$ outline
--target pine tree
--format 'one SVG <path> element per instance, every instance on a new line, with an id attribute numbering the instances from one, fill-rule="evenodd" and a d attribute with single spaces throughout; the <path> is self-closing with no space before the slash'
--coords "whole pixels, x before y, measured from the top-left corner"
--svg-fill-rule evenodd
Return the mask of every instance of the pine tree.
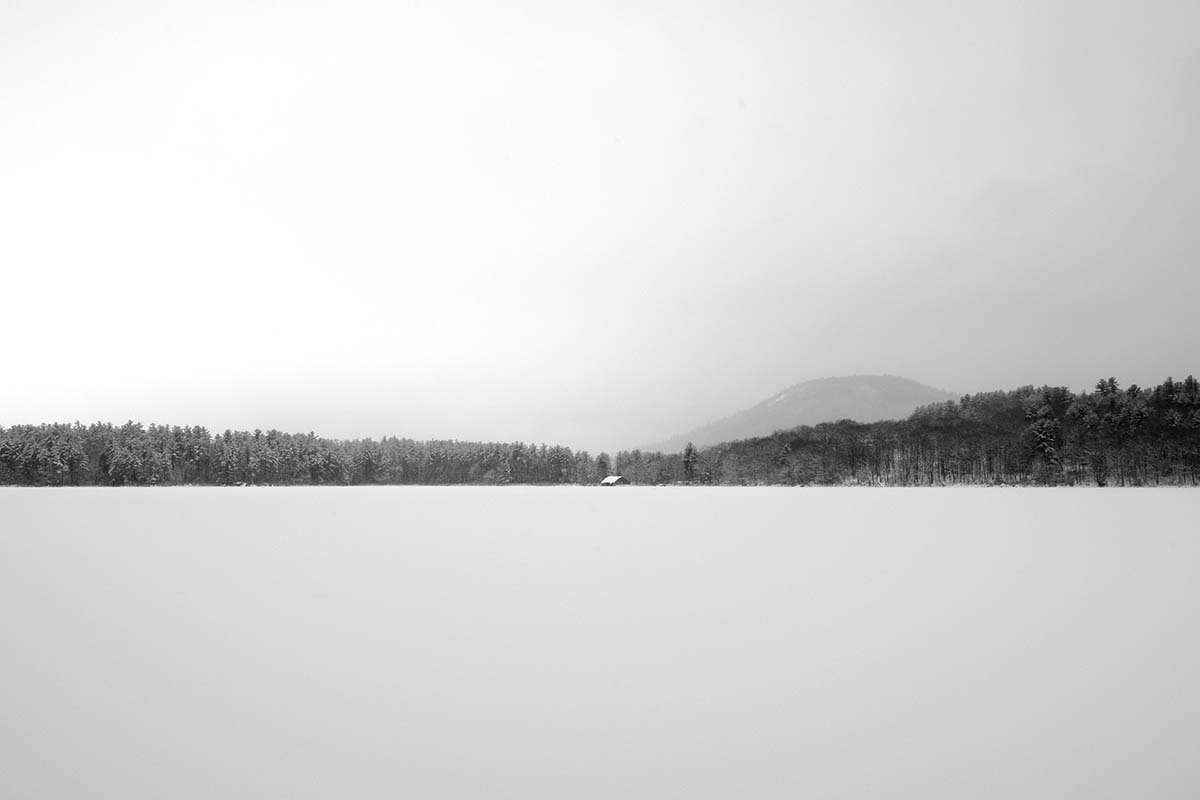
<path id="1" fill-rule="evenodd" d="M 692 443 L 688 441 L 683 454 L 683 462 L 685 481 L 689 483 L 694 482 L 696 474 L 696 466 L 698 458 L 696 450 Z"/>

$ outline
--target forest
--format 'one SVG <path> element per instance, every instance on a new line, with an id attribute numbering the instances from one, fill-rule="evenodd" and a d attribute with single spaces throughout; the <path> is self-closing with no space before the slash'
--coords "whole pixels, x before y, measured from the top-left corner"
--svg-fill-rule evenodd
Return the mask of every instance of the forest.
<path id="1" fill-rule="evenodd" d="M 119 426 L 103 423 L 26 425 L 0 429 L 0 484 L 64 486 L 185 485 L 294 485 L 595 483 L 612 467 L 605 453 L 596 458 L 559 446 L 448 441 L 418 441 L 400 438 L 338 440 L 269 430 L 210 432 L 202 427 L 185 427 L 128 422 Z"/>
<path id="2" fill-rule="evenodd" d="M 982 393 L 918 409 L 906 420 L 864 423 L 848 420 L 794 428 L 766 436 L 671 454 L 633 450 L 595 456 L 559 445 L 418 440 L 398 438 L 342 440 L 268 430 L 210 432 L 202 427 L 103 423 L 0 426 L 0 485 L 61 486 L 193 485 L 595 484 L 608 473 L 622 474 L 635 484 L 805 485 L 1196 485 L 1200 480 L 1200 382 L 1190 376 L 1184 381 L 1167 380 L 1151 389 L 1121 388 L 1115 378 L 1102 379 L 1090 393 L 1048 386 Z"/>
<path id="3" fill-rule="evenodd" d="M 1123 390 L 1113 377 L 1099 381 L 1092 392 L 1074 393 L 1065 387 L 1028 387 L 963 396 L 960 400 L 918 408 L 907 420 L 862 424 L 848 420 L 777 432 L 770 436 L 719 445 L 696 453 L 695 479 L 701 482 L 804 485 L 1090 485 L 1095 486 L 1196 485 L 1200 477 L 1200 383 L 1192 376 L 1181 382 L 1170 379 L 1148 390 L 1132 385 Z"/>

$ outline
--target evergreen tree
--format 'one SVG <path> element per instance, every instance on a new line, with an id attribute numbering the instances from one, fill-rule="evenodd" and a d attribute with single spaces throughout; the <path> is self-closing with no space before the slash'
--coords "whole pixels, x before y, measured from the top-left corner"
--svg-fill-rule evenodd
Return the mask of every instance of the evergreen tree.
<path id="1" fill-rule="evenodd" d="M 695 481 L 696 475 L 696 466 L 698 458 L 696 449 L 692 442 L 688 442 L 683 453 L 682 459 L 685 481 L 691 483 Z"/>

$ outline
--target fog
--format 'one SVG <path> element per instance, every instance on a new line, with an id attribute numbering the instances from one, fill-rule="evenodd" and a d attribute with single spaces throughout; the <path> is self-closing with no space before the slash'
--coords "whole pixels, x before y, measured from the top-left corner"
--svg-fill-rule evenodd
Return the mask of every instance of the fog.
<path id="1" fill-rule="evenodd" d="M 104 419 L 319 432 L 333 437 L 396 435 L 560 442 L 599 451 L 658 439 L 735 411 L 801 379 L 892 372 L 959 393 L 1043 382 L 1085 388 L 1107 374 L 1143 384 L 1194 371 L 1200 204 L 1198 6 L 1186 3 L 767 3 L 327 3 L 17 2 L 0 6 L 0 251 L 7 336 L 0 346 L 0 423 Z"/>
<path id="2" fill-rule="evenodd" d="M 1195 493 L 1179 490 L 982 490 L 426 487 L 395 489 L 0 489 L 0 747 L 0 794 L 6 797 L 143 798 L 341 797 L 708 798 L 748 797 L 1051 798 L 1192 798 L 1200 775 L 1191 745 L 1200 704 L 1200 651 L 1194 633 L 1199 607 L 1193 573 L 1200 542 L 1180 521 L 1195 515 Z"/>

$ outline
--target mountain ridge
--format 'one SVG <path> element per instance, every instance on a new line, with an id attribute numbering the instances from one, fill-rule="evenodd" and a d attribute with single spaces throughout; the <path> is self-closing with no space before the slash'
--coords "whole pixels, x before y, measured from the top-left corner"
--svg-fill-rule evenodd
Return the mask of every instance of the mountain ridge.
<path id="1" fill-rule="evenodd" d="M 774 394 L 755 405 L 680 434 L 669 437 L 641 449 L 649 451 L 679 452 L 690 442 L 699 447 L 771 434 L 778 430 L 848 419 L 865 422 L 904 418 L 921 406 L 958 399 L 958 394 L 935 388 L 905 377 L 885 374 L 822 377 L 794 384 Z"/>

